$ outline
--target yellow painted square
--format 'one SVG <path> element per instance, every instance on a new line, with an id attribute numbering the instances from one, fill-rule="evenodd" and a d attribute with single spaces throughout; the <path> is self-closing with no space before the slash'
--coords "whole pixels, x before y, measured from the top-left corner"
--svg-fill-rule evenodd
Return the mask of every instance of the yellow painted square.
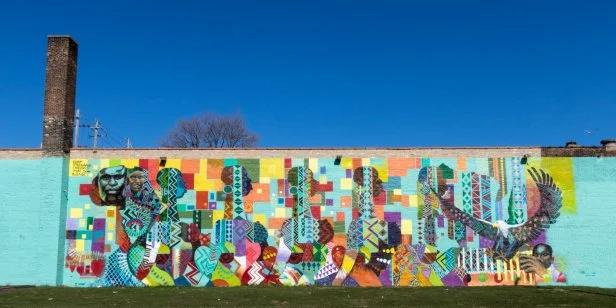
<path id="1" fill-rule="evenodd" d="M 342 178 L 340 182 L 340 186 L 341 190 L 351 190 L 352 188 L 352 179 L 350 178 Z"/>
<path id="2" fill-rule="evenodd" d="M 280 218 L 284 218 L 286 216 L 286 212 L 285 208 L 276 208 L 275 211 L 275 217 Z"/>
<path id="3" fill-rule="evenodd" d="M 327 184 L 327 177 L 325 176 L 320 176 L 319 181 L 319 183 L 323 185 Z"/>
<path id="4" fill-rule="evenodd" d="M 109 241 L 113 241 L 113 233 L 109 232 L 108 234 L 107 232 L 107 240 Z"/>
<path id="5" fill-rule="evenodd" d="M 380 179 L 384 182 L 387 182 L 388 180 L 388 169 L 387 165 L 376 165 L 373 167 L 377 170 L 379 178 Z"/>
<path id="6" fill-rule="evenodd" d="M 394 189 L 393 192 L 394 195 L 400 195 L 402 194 L 401 189 Z"/>
<path id="7" fill-rule="evenodd" d="M 196 173 L 194 177 L 194 190 L 197 191 L 207 191 L 206 186 L 207 188 L 206 181 L 207 181 L 206 177 L 206 173 Z"/>
<path id="8" fill-rule="evenodd" d="M 84 207 L 84 209 L 87 209 L 85 210 L 90 209 L 90 204 L 85 204 Z"/>
<path id="9" fill-rule="evenodd" d="M 82 239 L 86 239 L 87 238 L 86 234 L 82 234 L 81 237 Z"/>
<path id="10" fill-rule="evenodd" d="M 401 223 L 401 233 L 404 234 L 412 234 L 412 220 L 402 220 Z"/>
<path id="11" fill-rule="evenodd" d="M 278 179 L 284 178 L 284 163 L 283 159 L 275 158 L 264 158 L 260 160 L 260 177 L 265 177 L 280 178 Z"/>
<path id="12" fill-rule="evenodd" d="M 126 168 L 130 168 L 139 167 L 139 159 L 121 159 L 121 164 L 125 166 Z"/>
<path id="13" fill-rule="evenodd" d="M 418 205 L 418 196 L 416 195 L 409 195 L 409 206 L 413 207 L 417 207 Z"/>
<path id="14" fill-rule="evenodd" d="M 348 169 L 352 168 L 353 164 L 353 159 L 351 158 L 342 158 L 341 161 L 341 166 Z"/>
<path id="15" fill-rule="evenodd" d="M 71 159 L 70 162 L 69 168 L 69 172 L 70 176 L 84 176 L 87 174 L 87 170 L 88 160 L 86 159 Z"/>
<path id="16" fill-rule="evenodd" d="M 93 165 L 92 168 L 94 171 L 98 171 L 99 169 L 99 165 Z"/>
<path id="17" fill-rule="evenodd" d="M 369 158 L 363 158 L 362 161 L 362 166 L 370 166 L 371 163 Z"/>
<path id="18" fill-rule="evenodd" d="M 262 194 L 262 189 L 260 188 L 257 189 L 257 194 Z"/>
<path id="19" fill-rule="evenodd" d="M 318 164 L 318 159 L 316 158 L 310 158 L 309 161 L 309 170 L 310 168 L 313 172 L 317 172 L 318 169 L 319 171 Z"/>
<path id="20" fill-rule="evenodd" d="M 204 178 L 207 174 L 207 159 L 200 159 L 199 162 L 199 173 L 204 175 Z"/>
<path id="21" fill-rule="evenodd" d="M 257 222 L 261 223 L 261 225 L 266 226 L 266 219 L 267 219 L 265 214 L 254 214 L 253 217 L 253 221 L 256 225 Z"/>
<path id="22" fill-rule="evenodd" d="M 108 223 L 108 230 L 113 230 L 114 228 L 114 223 Z"/>
<path id="23" fill-rule="evenodd" d="M 75 250 L 78 252 L 82 252 L 84 251 L 85 241 L 80 239 L 79 240 L 75 240 Z"/>
<path id="24" fill-rule="evenodd" d="M 268 234 L 271 235 L 275 235 L 276 230 L 274 229 L 268 229 Z"/>
<path id="25" fill-rule="evenodd" d="M 101 169 L 109 167 L 110 161 L 109 159 L 101 159 L 100 162 L 100 167 Z"/>
<path id="26" fill-rule="evenodd" d="M 88 230 L 91 230 L 89 231 L 93 230 L 93 225 L 88 225 Z M 82 238 L 84 238 L 83 236 Z"/>
<path id="27" fill-rule="evenodd" d="M 175 168 L 179 170 L 181 169 L 181 160 L 179 159 L 167 159 L 166 163 L 164 167 L 165 168 Z"/>
<path id="28" fill-rule="evenodd" d="M 79 222 L 79 227 L 81 228 L 85 228 L 86 226 L 86 220 L 84 219 L 80 219 Z"/>
<path id="29" fill-rule="evenodd" d="M 259 182 L 260 183 L 270 183 L 270 178 L 268 177 L 260 177 Z"/>
<path id="30" fill-rule="evenodd" d="M 224 210 L 214 210 L 212 220 L 215 222 L 223 219 L 224 217 Z"/>
<path id="31" fill-rule="evenodd" d="M 71 208 L 70 213 L 70 218 L 82 218 L 83 216 L 83 209 L 79 208 Z"/>

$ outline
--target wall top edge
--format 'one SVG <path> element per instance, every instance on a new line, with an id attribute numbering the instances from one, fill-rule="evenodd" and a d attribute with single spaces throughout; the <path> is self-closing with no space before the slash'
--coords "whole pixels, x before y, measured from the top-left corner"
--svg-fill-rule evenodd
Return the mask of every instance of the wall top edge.
<path id="1" fill-rule="evenodd" d="M 0 148 L 0 159 L 9 159 L 13 160 L 24 159 L 39 159 L 43 157 L 43 153 L 42 149 L 34 148 L 16 148 L 8 149 Z"/>

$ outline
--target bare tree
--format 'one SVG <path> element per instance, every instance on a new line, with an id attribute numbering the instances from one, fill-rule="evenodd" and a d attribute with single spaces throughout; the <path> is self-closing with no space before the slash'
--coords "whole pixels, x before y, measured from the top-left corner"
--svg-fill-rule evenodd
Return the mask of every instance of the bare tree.
<path id="1" fill-rule="evenodd" d="M 229 116 L 221 116 L 214 113 L 206 113 L 187 119 L 181 119 L 173 129 L 165 136 L 160 144 L 162 147 L 179 148 L 227 148 L 254 147 L 259 140 L 258 136 L 247 129 L 244 121 L 241 115 L 237 114 Z"/>

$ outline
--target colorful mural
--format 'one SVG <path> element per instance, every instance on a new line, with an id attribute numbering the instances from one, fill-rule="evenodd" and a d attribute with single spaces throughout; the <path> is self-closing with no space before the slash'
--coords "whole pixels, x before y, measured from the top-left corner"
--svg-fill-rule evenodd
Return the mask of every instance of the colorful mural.
<path id="1" fill-rule="evenodd" d="M 544 283 L 566 283 L 566 262 L 550 242 L 550 226 L 559 224 L 560 216 L 573 215 L 576 211 L 572 161 L 565 159 L 508 157 L 504 158 L 357 158 L 167 159 L 74 159 L 70 160 L 64 285 L 75 286 L 237 286 L 244 285 L 413 286 L 534 285 Z"/>

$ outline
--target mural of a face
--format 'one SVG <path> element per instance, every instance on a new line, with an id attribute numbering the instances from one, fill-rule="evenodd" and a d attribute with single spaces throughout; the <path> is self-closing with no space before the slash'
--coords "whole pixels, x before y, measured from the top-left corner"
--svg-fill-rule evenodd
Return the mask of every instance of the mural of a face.
<path id="1" fill-rule="evenodd" d="M 134 168 L 128 175 L 128 181 L 131 191 L 134 193 L 141 191 L 143 189 L 145 181 L 145 175 L 144 171 L 140 168 Z"/>
<path id="2" fill-rule="evenodd" d="M 164 168 L 158 172 L 157 177 L 157 182 L 161 188 L 161 192 L 163 196 L 163 202 L 168 202 L 169 197 L 173 196 L 178 199 L 183 197 L 187 190 L 185 181 L 183 179 L 182 174 L 179 169 L 171 168 Z"/>
<path id="3" fill-rule="evenodd" d="M 252 185 L 252 181 L 249 177 L 246 168 L 239 166 L 226 166 L 222 171 L 221 175 L 221 179 L 225 185 L 232 186 L 232 185 L 241 184 L 234 180 L 234 170 L 237 168 L 241 168 L 241 172 L 242 176 L 241 177 L 242 195 L 247 196 L 253 189 Z"/>
<path id="4" fill-rule="evenodd" d="M 105 168 L 101 169 L 98 175 L 93 180 L 93 184 L 95 188 L 90 195 L 93 202 L 98 205 L 108 205 L 123 206 L 123 200 L 122 193 L 125 185 L 127 169 L 123 166 L 115 166 L 113 167 Z"/>
<path id="5" fill-rule="evenodd" d="M 360 187 L 365 190 L 367 189 L 371 191 L 374 197 L 378 196 L 384 189 L 382 184 L 382 180 L 378 177 L 378 171 L 373 167 L 359 167 L 354 170 L 353 177 L 356 187 Z M 365 176 L 365 174 L 370 174 L 368 179 Z"/>
<path id="6" fill-rule="evenodd" d="M 297 187 L 299 184 L 299 176 L 303 176 L 305 181 L 304 185 L 308 190 L 308 196 L 314 196 L 317 191 L 317 182 L 314 178 L 312 170 L 308 168 L 300 167 L 294 167 L 289 170 L 287 178 L 290 186 L 298 188 Z M 291 193 L 295 195 L 292 191 Z"/>
<path id="7" fill-rule="evenodd" d="M 552 249 L 550 245 L 544 244 L 537 244 L 533 249 L 532 253 L 541 263 L 545 268 L 549 268 L 554 261 L 554 258 L 552 254 Z"/>

